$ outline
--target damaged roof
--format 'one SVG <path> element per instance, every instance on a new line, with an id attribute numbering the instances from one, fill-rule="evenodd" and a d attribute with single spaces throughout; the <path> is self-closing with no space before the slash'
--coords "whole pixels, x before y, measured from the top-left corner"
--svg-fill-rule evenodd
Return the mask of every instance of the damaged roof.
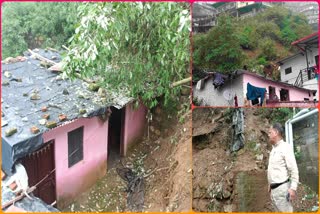
<path id="1" fill-rule="evenodd" d="M 16 207 L 28 212 L 61 212 L 52 206 L 47 204 L 40 199 L 36 197 L 31 193 L 28 195 L 32 198 L 25 197 L 22 199 L 14 203 L 14 207 Z M 9 187 L 5 187 L 4 183 L 10 179 L 10 177 L 7 177 L 6 179 L 2 181 L 2 185 L 1 186 L 2 190 L 2 194 L 1 201 L 2 206 L 14 199 L 16 198 L 16 195 L 11 191 Z M 4 210 L 5 212 L 6 210 L 10 211 L 10 206 Z"/>
<path id="2" fill-rule="evenodd" d="M 98 116 L 105 113 L 108 107 L 113 106 L 119 109 L 134 99 L 121 94 L 103 89 L 97 87 L 79 79 L 71 80 L 65 77 L 61 73 L 50 71 L 45 67 L 45 63 L 28 54 L 24 57 L 10 58 L 2 62 L 2 116 L 1 120 L 2 130 L 2 168 L 9 175 L 14 162 L 27 154 L 37 150 L 43 143 L 42 134 L 52 128 L 63 124 L 78 118 Z M 59 53 L 53 51 L 39 50 L 36 52 L 46 58 L 56 62 L 62 61 Z"/>

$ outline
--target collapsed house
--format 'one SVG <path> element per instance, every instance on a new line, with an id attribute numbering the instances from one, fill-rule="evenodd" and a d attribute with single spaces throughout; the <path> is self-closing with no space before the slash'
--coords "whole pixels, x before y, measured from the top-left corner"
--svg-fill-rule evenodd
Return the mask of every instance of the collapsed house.
<path id="1" fill-rule="evenodd" d="M 208 106 L 226 106 L 235 107 L 261 105 L 259 106 L 280 107 L 316 107 L 319 99 L 316 97 L 316 90 L 312 90 L 273 80 L 257 74 L 244 70 L 238 70 L 231 74 L 226 75 L 216 72 L 202 72 L 201 79 L 196 82 L 193 82 L 193 102 L 195 105 Z"/>
<path id="2" fill-rule="evenodd" d="M 23 165 L 29 177 L 28 184 L 30 188 L 47 176 L 45 180 L 39 184 L 33 194 L 48 204 L 56 203 L 57 208 L 64 208 L 83 192 L 89 188 L 99 179 L 105 175 L 108 162 L 115 157 L 125 156 L 130 146 L 139 140 L 144 133 L 147 108 L 141 103 L 134 108 L 135 100 L 123 94 L 99 87 L 97 84 L 78 79 L 72 80 L 65 78 L 63 74 L 48 70 L 45 62 L 28 53 L 23 57 L 12 58 L 2 61 L 2 171 L 8 176 L 14 176 L 15 172 L 14 167 L 18 162 Z M 56 62 L 61 60 L 59 53 L 52 51 L 38 50 L 37 54 Z"/>

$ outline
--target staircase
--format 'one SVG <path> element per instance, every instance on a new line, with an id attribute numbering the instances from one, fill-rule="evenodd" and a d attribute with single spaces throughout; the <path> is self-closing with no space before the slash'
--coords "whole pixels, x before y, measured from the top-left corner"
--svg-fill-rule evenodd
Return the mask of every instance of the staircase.
<path id="1" fill-rule="evenodd" d="M 308 69 L 307 68 L 300 70 L 300 71 L 294 84 L 294 86 L 303 87 L 303 83 L 309 80 L 314 79 L 316 75 L 315 76 L 314 68 L 312 67 Z"/>

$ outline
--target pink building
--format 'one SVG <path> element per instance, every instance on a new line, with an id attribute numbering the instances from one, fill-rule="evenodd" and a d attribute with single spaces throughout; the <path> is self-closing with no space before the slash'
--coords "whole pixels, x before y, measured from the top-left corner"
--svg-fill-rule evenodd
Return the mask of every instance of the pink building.
<path id="1" fill-rule="evenodd" d="M 34 194 L 48 204 L 57 201 L 57 208 L 64 208 L 84 191 L 91 187 L 95 182 L 106 174 L 108 162 L 117 162 L 121 156 L 125 156 L 130 146 L 139 141 L 143 136 L 145 130 L 147 109 L 141 102 L 138 107 L 134 108 L 134 100 L 114 92 L 92 91 L 87 84 L 79 80 L 72 81 L 60 79 L 58 73 L 53 73 L 44 68 L 38 67 L 39 61 L 26 56 L 26 60 L 2 65 L 2 73 L 9 72 L 11 76 L 21 78 L 21 81 L 14 81 L 2 88 L 2 95 L 4 110 L 2 120 L 2 143 L 2 170 L 9 176 L 15 173 L 14 166 L 17 162 L 21 162 L 27 172 L 30 187 L 44 179 L 37 187 Z M 51 59 L 56 53 L 40 51 L 41 56 Z M 2 75 L 3 81 L 9 81 L 9 75 Z M 16 129 L 15 133 L 7 134 L 11 129 Z M 38 89 L 29 94 L 32 88 Z M 49 126 L 50 122 L 54 124 Z"/>
<path id="2" fill-rule="evenodd" d="M 202 80 L 203 82 L 193 86 L 193 100 L 203 106 L 235 106 L 235 100 L 237 100 L 238 106 L 251 106 L 252 104 L 247 99 L 247 86 L 248 82 L 252 86 L 265 89 L 265 95 L 264 106 L 277 107 L 317 107 L 318 101 L 316 91 L 300 87 L 294 86 L 290 84 L 272 80 L 257 74 L 242 70 L 238 70 L 234 75 L 228 77 L 224 76 L 224 85 L 217 87 L 213 86 L 214 76 L 208 77 Z"/>

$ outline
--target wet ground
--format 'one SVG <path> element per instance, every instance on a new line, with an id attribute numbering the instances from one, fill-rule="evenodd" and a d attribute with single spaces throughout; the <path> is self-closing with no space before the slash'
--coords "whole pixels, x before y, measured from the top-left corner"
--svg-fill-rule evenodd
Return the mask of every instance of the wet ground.
<path id="1" fill-rule="evenodd" d="M 158 110 L 154 116 L 154 122 L 149 125 L 149 139 L 147 136 L 128 151 L 128 156 L 121 161 L 126 165 L 132 167 L 138 163 L 145 175 L 149 175 L 145 179 L 144 211 L 189 211 L 191 208 L 191 144 L 191 112 L 185 112 L 185 114 L 179 116 L 184 117 L 185 123 L 181 123 L 177 120 L 168 118 L 165 112 Z M 127 211 L 127 194 L 125 191 L 127 187 L 127 183 L 120 178 L 116 171 L 117 167 L 123 168 L 119 161 L 112 161 L 108 166 L 108 170 L 105 176 L 101 179 L 88 191 L 80 195 L 78 199 L 72 204 L 63 210 L 63 212 L 122 212 Z"/>

